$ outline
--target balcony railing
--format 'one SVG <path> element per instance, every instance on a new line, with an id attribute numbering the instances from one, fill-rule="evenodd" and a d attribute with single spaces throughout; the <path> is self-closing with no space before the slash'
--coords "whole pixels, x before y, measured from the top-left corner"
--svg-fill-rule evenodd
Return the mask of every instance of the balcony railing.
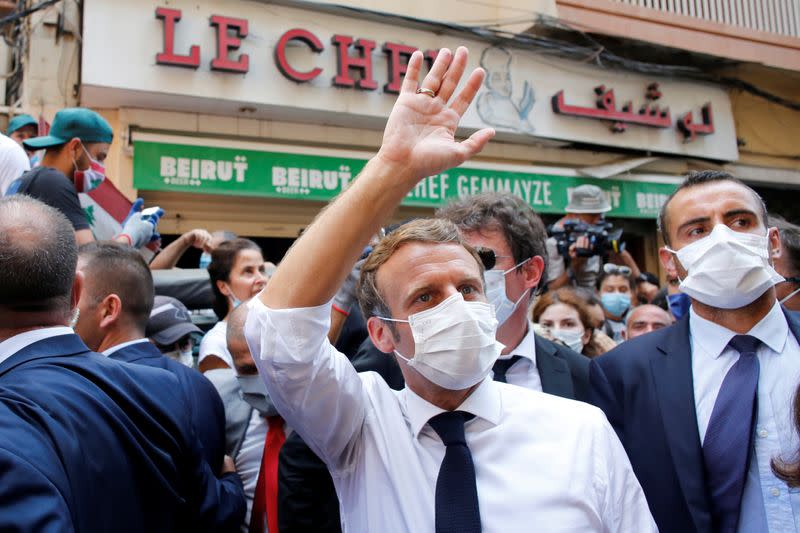
<path id="1" fill-rule="evenodd" d="M 791 37 L 800 37 L 800 0 L 616 0 L 617 2 L 640 7 L 655 9 L 679 15 L 694 17 L 708 21 Z"/>

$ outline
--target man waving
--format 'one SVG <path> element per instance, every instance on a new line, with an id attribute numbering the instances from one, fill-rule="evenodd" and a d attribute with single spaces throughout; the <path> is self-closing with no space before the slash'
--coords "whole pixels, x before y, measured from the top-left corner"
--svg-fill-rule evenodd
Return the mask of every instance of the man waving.
<path id="1" fill-rule="evenodd" d="M 460 143 L 453 138 L 459 121 L 479 89 L 484 75 L 479 68 L 469 75 L 460 93 L 454 94 L 467 62 L 467 50 L 460 47 L 455 53 L 442 49 L 426 78 L 418 85 L 422 53 L 412 54 L 400 95 L 388 120 L 382 146 L 353 185 L 320 215 L 284 258 L 265 292 L 251 301 L 246 330 L 249 345 L 276 408 L 330 468 L 340 499 L 345 531 L 435 531 L 439 532 L 522 531 L 535 527 L 548 531 L 656 531 L 643 494 L 620 444 L 601 412 L 588 405 L 493 381 L 488 375 L 503 346 L 495 341 L 497 321 L 484 293 L 483 267 L 475 251 L 465 243 L 454 224 L 441 219 L 409 222 L 380 241 L 362 266 L 358 297 L 374 345 L 400 363 L 407 387 L 396 393 L 375 373 L 360 374 L 327 341 L 331 299 L 372 236 L 420 179 L 459 165 L 479 152 L 495 133 L 489 129 L 479 130 Z"/>

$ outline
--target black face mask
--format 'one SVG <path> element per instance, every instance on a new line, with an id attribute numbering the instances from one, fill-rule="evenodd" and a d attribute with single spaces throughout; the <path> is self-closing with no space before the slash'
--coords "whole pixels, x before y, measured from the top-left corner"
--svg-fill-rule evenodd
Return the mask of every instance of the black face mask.
<path id="1" fill-rule="evenodd" d="M 278 413 L 270 398 L 265 385 L 263 381 L 259 375 L 236 375 L 242 391 L 242 399 L 246 402 L 260 413 L 264 417 L 268 417 L 278 415 Z"/>

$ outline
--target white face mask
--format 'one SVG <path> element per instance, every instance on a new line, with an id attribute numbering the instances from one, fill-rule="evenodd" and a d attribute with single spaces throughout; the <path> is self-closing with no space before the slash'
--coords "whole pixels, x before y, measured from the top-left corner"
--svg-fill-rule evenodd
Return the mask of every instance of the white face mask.
<path id="1" fill-rule="evenodd" d="M 505 276 L 530 260 L 530 258 L 519 263 L 513 267 L 507 270 L 489 270 L 485 272 L 486 292 L 487 300 L 495 307 L 495 315 L 498 321 L 498 325 L 503 325 L 515 311 L 527 294 L 529 289 L 525 290 L 515 303 L 508 299 L 506 291 L 505 280 Z"/>
<path id="2" fill-rule="evenodd" d="M 409 323 L 415 343 L 414 357 L 409 359 L 395 350 L 395 354 L 430 381 L 448 390 L 463 390 L 477 384 L 487 376 L 504 346 L 495 340 L 497 322 L 491 304 L 465 301 L 461 293 L 457 293 L 430 309 L 410 315 L 407 321 L 380 317 L 384 320 Z"/>
<path id="3" fill-rule="evenodd" d="M 168 352 L 164 352 L 163 355 L 180 362 L 181 363 L 190 368 L 194 366 L 193 354 L 191 349 L 183 351 L 181 350 L 173 350 Z"/>
<path id="4" fill-rule="evenodd" d="M 680 282 L 680 289 L 692 298 L 712 307 L 726 309 L 737 309 L 750 304 L 776 283 L 784 280 L 772 267 L 769 262 L 769 241 L 766 235 L 737 232 L 722 224 L 717 224 L 709 235 L 690 244 L 677 251 L 665 248 L 675 254 L 688 273 L 687 277 Z"/>
<path id="5" fill-rule="evenodd" d="M 584 347 L 583 338 L 583 332 L 574 330 L 556 328 L 550 330 L 551 335 L 556 339 L 564 343 L 568 347 L 577 353 L 581 353 Z"/>

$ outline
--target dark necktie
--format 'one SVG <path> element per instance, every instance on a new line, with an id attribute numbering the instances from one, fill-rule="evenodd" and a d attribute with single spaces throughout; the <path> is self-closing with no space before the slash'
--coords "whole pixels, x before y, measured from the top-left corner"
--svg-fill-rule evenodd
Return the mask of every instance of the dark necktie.
<path id="1" fill-rule="evenodd" d="M 756 397 L 759 374 L 759 364 L 756 352 L 761 342 L 757 338 L 747 335 L 736 335 L 728 344 L 741 355 L 726 375 L 721 386 L 710 418 L 703 445 L 703 451 L 708 487 L 711 498 L 712 514 L 715 530 L 720 533 L 735 533 L 737 526 L 749 455 L 751 450 L 752 430 L 756 412 Z"/>
<path id="2" fill-rule="evenodd" d="M 474 466 L 470 450 L 466 444 L 464 426 L 465 421 L 470 419 L 474 416 L 461 411 L 443 412 L 430 419 L 429 423 L 442 440 L 446 447 L 445 455 L 440 467 L 436 485 L 435 498 L 435 533 L 473 533 L 481 531 L 481 526 Z"/>
<path id="3" fill-rule="evenodd" d="M 494 381 L 505 383 L 507 383 L 506 375 L 509 368 L 515 364 L 523 356 L 515 355 L 507 359 L 499 359 L 494 363 L 493 367 Z"/>

